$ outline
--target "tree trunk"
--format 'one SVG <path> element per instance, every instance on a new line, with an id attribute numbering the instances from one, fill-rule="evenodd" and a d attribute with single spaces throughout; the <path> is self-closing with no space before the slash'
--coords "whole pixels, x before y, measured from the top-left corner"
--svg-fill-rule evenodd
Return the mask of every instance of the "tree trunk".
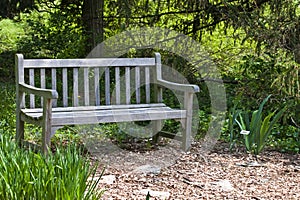
<path id="1" fill-rule="evenodd" d="M 84 33 L 86 34 L 87 38 L 86 52 L 88 53 L 96 46 L 104 40 L 103 21 L 104 0 L 84 0 L 83 5 L 83 11 L 82 16 L 83 26 L 85 30 Z"/>

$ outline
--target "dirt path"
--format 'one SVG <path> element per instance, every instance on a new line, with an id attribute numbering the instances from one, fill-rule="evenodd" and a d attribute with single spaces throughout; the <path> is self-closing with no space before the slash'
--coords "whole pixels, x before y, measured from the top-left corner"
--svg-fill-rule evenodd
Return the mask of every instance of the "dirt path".
<path id="1" fill-rule="evenodd" d="M 218 143 L 215 147 L 213 151 L 206 155 L 199 154 L 200 144 L 195 144 L 189 153 L 176 154 L 173 164 L 168 162 L 168 166 L 155 168 L 154 165 L 139 163 L 140 167 L 133 164 L 131 168 L 122 163 L 122 159 L 115 157 L 115 159 L 119 165 L 112 166 L 108 166 L 99 187 L 106 190 L 102 199 L 146 199 L 146 195 L 150 192 L 150 199 L 300 199 L 300 164 L 299 155 L 285 154 L 273 151 L 264 151 L 259 158 L 263 165 L 254 167 L 244 166 L 253 160 L 243 149 L 233 152 L 228 151 L 228 144 Z M 141 153 L 139 157 L 143 157 L 147 153 Z M 161 158 L 152 157 L 153 161 Z"/>

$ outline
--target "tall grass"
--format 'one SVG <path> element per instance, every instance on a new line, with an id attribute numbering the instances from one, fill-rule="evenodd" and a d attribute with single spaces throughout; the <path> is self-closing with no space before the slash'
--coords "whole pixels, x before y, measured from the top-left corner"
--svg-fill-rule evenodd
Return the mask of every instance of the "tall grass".
<path id="1" fill-rule="evenodd" d="M 47 157 L 29 150 L 20 149 L 12 140 L 10 136 L 4 135 L 0 129 L 0 199 L 22 200 L 23 199 L 62 199 L 66 200 L 81 199 L 99 199 L 103 191 L 97 191 L 97 185 L 101 176 L 94 181 L 88 181 L 88 178 L 95 180 L 97 165 L 91 166 L 89 160 L 81 156 L 79 150 L 73 145 L 70 146 L 63 149 L 58 148 L 56 153 L 48 155 Z"/>

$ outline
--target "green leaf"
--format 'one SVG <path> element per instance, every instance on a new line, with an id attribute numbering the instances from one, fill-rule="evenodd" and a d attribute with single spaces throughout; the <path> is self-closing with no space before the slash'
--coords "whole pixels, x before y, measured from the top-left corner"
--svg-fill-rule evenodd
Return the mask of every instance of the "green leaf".
<path id="1" fill-rule="evenodd" d="M 270 121 L 271 117 L 276 113 L 274 112 L 270 113 L 267 117 L 266 116 L 262 123 L 260 130 L 260 144 L 263 144 L 264 143 L 266 139 L 266 135 L 268 134 L 268 130 L 270 126 Z"/>
<path id="2" fill-rule="evenodd" d="M 251 122 L 253 130 L 255 130 L 255 133 L 259 132 L 260 127 L 261 123 L 262 115 L 263 108 L 265 104 L 269 99 L 272 96 L 270 95 L 267 97 L 266 97 L 260 105 L 258 110 L 253 112 L 254 116 L 252 118 Z"/>
<path id="3" fill-rule="evenodd" d="M 263 141 L 265 141 L 261 146 L 260 146 L 258 151 L 261 152 L 265 145 L 266 145 L 266 141 L 268 137 L 271 132 L 272 129 L 276 122 L 277 123 L 278 121 L 282 116 L 287 109 L 287 106 L 286 106 L 278 112 L 274 117 L 270 123 L 266 132 L 263 137 Z"/>
<path id="4" fill-rule="evenodd" d="M 150 200 L 150 195 L 149 190 L 146 197 L 146 200 Z"/>

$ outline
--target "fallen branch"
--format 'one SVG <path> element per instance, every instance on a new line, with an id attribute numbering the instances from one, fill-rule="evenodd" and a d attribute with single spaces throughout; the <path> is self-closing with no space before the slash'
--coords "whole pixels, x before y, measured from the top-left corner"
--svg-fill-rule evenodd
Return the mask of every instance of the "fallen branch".
<path id="1" fill-rule="evenodd" d="M 199 188 L 204 188 L 204 185 L 199 182 L 195 182 L 189 179 L 190 178 L 183 177 L 183 182 L 189 185 L 195 186 Z"/>

